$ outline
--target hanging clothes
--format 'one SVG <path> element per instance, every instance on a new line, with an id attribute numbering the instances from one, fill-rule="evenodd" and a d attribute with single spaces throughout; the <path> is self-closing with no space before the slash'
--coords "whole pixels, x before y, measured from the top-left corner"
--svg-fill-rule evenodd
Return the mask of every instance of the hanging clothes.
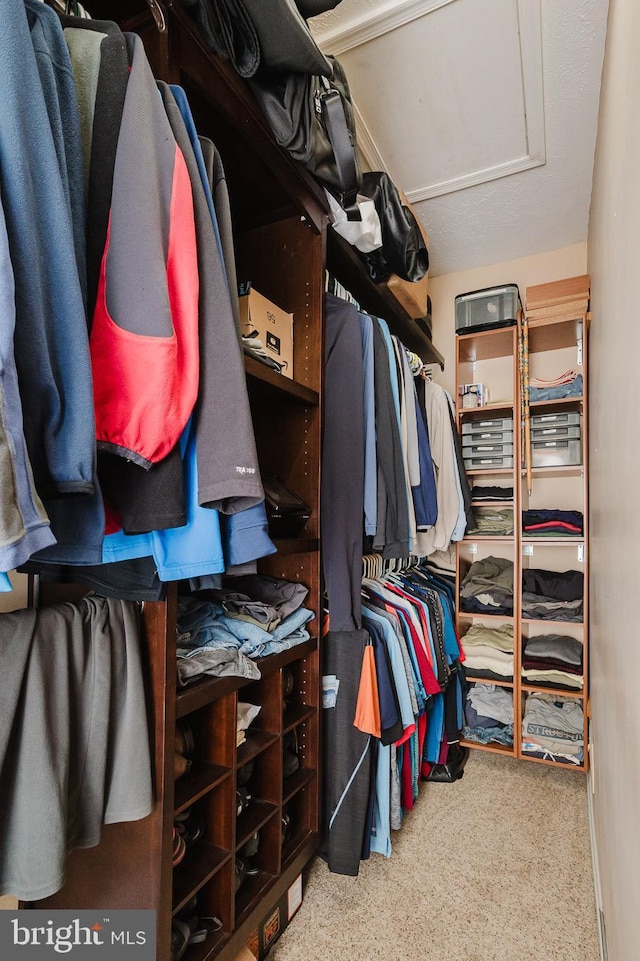
<path id="1" fill-rule="evenodd" d="M 98 845 L 103 824 L 142 819 L 150 813 L 153 804 L 148 723 L 141 657 L 137 607 L 129 602 L 88 595 L 80 601 L 0 615 L 0 661 L 2 665 L 2 710 L 0 714 L 0 817 L 3 827 L 3 855 L 0 861 L 0 892 L 28 901 L 46 898 L 64 886 L 64 861 L 69 850 Z"/>

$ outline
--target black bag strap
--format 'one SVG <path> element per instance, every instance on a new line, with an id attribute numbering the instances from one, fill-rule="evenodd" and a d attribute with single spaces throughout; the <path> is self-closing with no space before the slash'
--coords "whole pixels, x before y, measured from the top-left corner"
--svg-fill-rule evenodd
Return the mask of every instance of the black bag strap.
<path id="1" fill-rule="evenodd" d="M 342 205 L 346 212 L 349 221 L 361 220 L 361 215 L 357 203 L 357 198 L 359 183 L 359 174 L 355 148 L 351 141 L 347 124 L 341 96 L 337 90 L 327 90 L 321 96 L 322 111 L 328 136 L 331 143 L 340 181 L 342 196 Z"/>

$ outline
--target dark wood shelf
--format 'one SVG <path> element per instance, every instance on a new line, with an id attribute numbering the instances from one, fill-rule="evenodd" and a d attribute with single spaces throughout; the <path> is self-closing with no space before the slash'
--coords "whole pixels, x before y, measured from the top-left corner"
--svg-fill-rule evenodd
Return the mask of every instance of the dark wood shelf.
<path id="1" fill-rule="evenodd" d="M 179 691 L 176 700 L 176 719 L 181 718 L 225 695 L 234 692 L 254 681 L 243 677 L 212 677 L 204 675 L 202 679 Z M 311 638 L 306 641 L 282 652 L 262 658 L 255 659 L 263 677 L 284 666 L 302 658 L 313 652 L 317 647 L 317 638 Z"/>
<path id="2" fill-rule="evenodd" d="M 294 554 L 315 552 L 319 550 L 319 538 L 297 537 L 299 538 L 271 538 L 274 544 L 280 554 Z"/>
<path id="3" fill-rule="evenodd" d="M 241 767 L 280 739 L 278 735 L 257 730 L 253 731 L 248 732 L 247 740 L 237 748 L 237 767 Z"/>
<path id="4" fill-rule="evenodd" d="M 229 938 L 229 933 L 222 930 L 218 932 L 212 933 L 202 942 L 198 944 L 190 945 L 183 957 L 182 961 L 205 961 L 218 952 Z"/>
<path id="5" fill-rule="evenodd" d="M 270 368 L 254 358 L 245 354 L 244 359 L 245 372 L 247 376 L 266 384 L 292 398 L 308 405 L 319 406 L 319 396 L 318 392 L 286 377 L 282 374 Z"/>
<path id="6" fill-rule="evenodd" d="M 292 863 L 298 855 L 301 849 L 309 842 L 312 837 L 312 832 L 305 828 L 303 828 L 296 833 L 292 838 L 287 841 L 283 847 L 282 854 L 282 871 L 286 870 L 290 863 Z"/>
<path id="7" fill-rule="evenodd" d="M 288 778 L 283 781 L 283 804 L 288 803 L 296 794 L 316 777 L 316 771 L 311 769 L 301 768 Z"/>
<path id="8" fill-rule="evenodd" d="M 418 321 L 412 319 L 384 284 L 375 284 L 368 275 L 366 267 L 355 248 L 338 235 L 331 227 L 327 232 L 327 265 L 329 270 L 350 292 L 364 310 L 387 321 L 392 329 L 406 347 L 415 352 L 427 363 L 436 363 L 444 370 L 444 358 L 433 344 L 429 336 L 421 328 Z"/>
<path id="9" fill-rule="evenodd" d="M 231 857 L 231 852 L 216 847 L 203 841 L 198 841 L 186 853 L 183 862 L 175 868 L 173 874 L 173 914 L 177 913 L 217 872 Z"/>
<path id="10" fill-rule="evenodd" d="M 273 883 L 275 876 L 269 874 L 265 872 L 260 872 L 256 875 L 246 877 L 236 895 L 236 927 L 239 927 L 252 911 L 256 908 L 263 896 Z"/>
<path id="11" fill-rule="evenodd" d="M 278 806 L 272 803 L 260 800 L 253 799 L 244 813 L 237 818 L 236 823 L 236 851 L 240 849 L 251 837 L 255 833 L 278 811 Z"/>
<path id="12" fill-rule="evenodd" d="M 175 782 L 175 814 L 189 807 L 207 793 L 212 790 L 224 780 L 233 774 L 230 768 L 209 762 L 196 760 L 188 773 Z"/>
<path id="13" fill-rule="evenodd" d="M 302 722 L 312 717 L 318 711 L 315 707 L 304 705 L 297 705 L 286 710 L 283 716 L 283 734 L 287 733 Z"/>

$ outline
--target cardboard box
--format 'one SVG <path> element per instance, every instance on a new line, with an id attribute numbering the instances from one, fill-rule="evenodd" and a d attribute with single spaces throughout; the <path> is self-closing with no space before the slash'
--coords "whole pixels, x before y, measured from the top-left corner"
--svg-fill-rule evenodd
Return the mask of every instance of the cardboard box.
<path id="1" fill-rule="evenodd" d="M 257 331 L 266 353 L 283 366 L 281 374 L 293 380 L 293 316 L 275 305 L 251 287 L 248 294 L 239 297 L 242 335 L 246 335 L 252 331 Z"/>
<path id="2" fill-rule="evenodd" d="M 257 932 L 249 938 L 243 950 L 236 961 L 254 959 L 258 961 L 264 961 L 269 951 L 286 928 L 302 903 L 303 897 L 303 877 L 301 873 L 277 903 L 260 922 Z"/>

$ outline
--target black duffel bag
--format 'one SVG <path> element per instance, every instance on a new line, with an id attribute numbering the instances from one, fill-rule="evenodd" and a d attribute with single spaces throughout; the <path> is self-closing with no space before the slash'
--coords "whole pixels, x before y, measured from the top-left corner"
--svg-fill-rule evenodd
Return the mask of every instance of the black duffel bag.
<path id="1" fill-rule="evenodd" d="M 403 203 L 397 188 L 386 172 L 365 172 L 362 179 L 361 193 L 373 201 L 381 221 L 382 246 L 370 253 L 362 255 L 367 264 L 370 275 L 375 282 L 384 282 L 394 273 L 403 279 L 415 283 L 423 278 L 428 269 L 429 263 L 428 251 L 421 231 L 412 210 Z"/>
<path id="2" fill-rule="evenodd" d="M 332 77 L 293 74 L 282 77 L 261 75 L 248 82 L 268 121 L 276 141 L 298 160 L 329 190 L 338 198 L 350 219 L 361 219 L 356 202 L 362 179 L 356 147 L 355 120 L 347 81 L 342 66 L 335 58 L 329 58 L 332 68 Z"/>

